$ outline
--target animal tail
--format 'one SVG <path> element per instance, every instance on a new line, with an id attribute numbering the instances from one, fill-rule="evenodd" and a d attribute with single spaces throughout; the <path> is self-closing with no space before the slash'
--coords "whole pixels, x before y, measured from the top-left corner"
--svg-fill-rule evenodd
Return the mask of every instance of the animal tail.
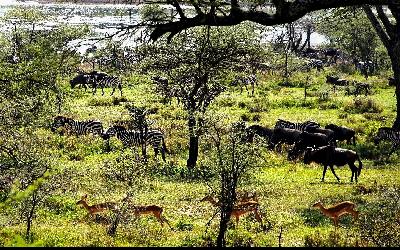
<path id="1" fill-rule="evenodd" d="M 358 174 L 358 176 L 360 176 L 362 168 L 362 163 L 358 154 L 357 153 L 357 158 L 359 163 Z"/>

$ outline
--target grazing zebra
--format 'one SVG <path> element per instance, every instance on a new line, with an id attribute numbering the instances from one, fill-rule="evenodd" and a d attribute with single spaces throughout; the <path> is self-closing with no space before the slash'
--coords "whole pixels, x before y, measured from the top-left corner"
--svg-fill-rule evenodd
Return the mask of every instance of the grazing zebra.
<path id="1" fill-rule="evenodd" d="M 99 121 L 94 120 L 82 121 L 76 121 L 71 118 L 60 116 L 56 116 L 51 127 L 51 131 L 54 132 L 57 128 L 62 127 L 64 127 L 68 131 L 76 135 L 82 135 L 91 133 L 95 134 L 102 135 L 103 131 L 103 127 L 101 122 Z"/>
<path id="2" fill-rule="evenodd" d="M 320 126 L 317 122 L 313 121 L 308 121 L 300 123 L 295 123 L 288 121 L 287 121 L 280 119 L 279 118 L 275 125 L 275 128 L 284 128 L 295 129 L 301 131 L 305 131 L 306 129 L 315 128 L 319 128 Z"/>
<path id="3" fill-rule="evenodd" d="M 397 149 L 400 144 L 400 131 L 398 131 L 392 128 L 388 127 L 382 127 L 378 129 L 378 131 L 376 137 L 374 137 L 374 143 L 377 144 L 382 140 L 387 140 L 391 142 L 392 143 L 392 147 L 388 155 L 388 157 Z"/>
<path id="4" fill-rule="evenodd" d="M 240 86 L 241 94 L 243 91 L 243 87 L 244 85 L 248 94 L 248 89 L 247 85 L 251 85 L 252 87 L 252 95 L 254 95 L 254 87 L 257 83 L 257 78 L 255 74 L 250 74 L 252 75 L 244 76 L 236 76 L 234 80 L 230 83 L 231 86 L 235 86 L 239 85 Z"/>
<path id="5" fill-rule="evenodd" d="M 141 145 L 142 139 L 140 131 L 136 130 L 127 130 L 121 126 L 112 126 L 107 130 L 105 134 L 109 136 L 115 136 L 123 143 L 124 147 L 137 146 Z M 162 158 L 165 163 L 165 152 L 168 153 L 164 140 L 164 136 L 162 132 L 158 130 L 148 130 L 145 142 L 146 144 L 148 143 L 152 145 L 155 153 L 155 157 L 157 157 L 159 151 L 160 143 L 162 143 L 161 152 Z"/>
<path id="6" fill-rule="evenodd" d="M 95 94 L 98 86 L 102 89 L 102 95 L 104 95 L 104 89 L 105 87 L 109 87 L 113 88 L 113 89 L 111 93 L 112 96 L 117 86 L 120 91 L 121 97 L 122 95 L 122 83 L 120 79 L 118 77 L 109 75 L 103 72 L 101 72 L 93 71 L 89 73 L 90 78 L 89 80 L 92 86 L 93 90 L 93 95 Z"/>

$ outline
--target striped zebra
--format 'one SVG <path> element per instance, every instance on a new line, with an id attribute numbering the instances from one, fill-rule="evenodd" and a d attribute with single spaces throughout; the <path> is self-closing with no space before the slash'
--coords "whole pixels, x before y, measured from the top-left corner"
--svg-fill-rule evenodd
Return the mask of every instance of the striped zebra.
<path id="1" fill-rule="evenodd" d="M 91 133 L 99 135 L 103 135 L 103 127 L 101 122 L 96 120 L 80 121 L 76 121 L 71 118 L 66 117 L 62 116 L 56 116 L 53 121 L 53 123 L 51 127 L 51 132 L 55 132 L 56 129 L 60 127 L 64 127 L 69 133 L 77 135 L 82 135 Z"/>
<path id="2" fill-rule="evenodd" d="M 313 128 L 319 128 L 320 126 L 320 124 L 314 121 L 309 120 L 305 122 L 299 123 L 295 123 L 288 121 L 280 119 L 279 118 L 275 125 L 275 128 L 284 128 L 295 129 L 301 131 L 305 131 L 306 129 Z"/>
<path id="3" fill-rule="evenodd" d="M 113 89 L 111 93 L 111 95 L 113 95 L 117 86 L 120 91 L 121 97 L 122 95 L 122 84 L 121 80 L 117 77 L 115 76 L 109 75 L 103 72 L 101 72 L 93 71 L 88 74 L 89 76 L 89 80 L 92 86 L 93 90 L 93 95 L 95 95 L 97 89 L 99 86 L 102 90 L 102 95 L 104 95 L 104 89 L 105 87 L 109 87 Z"/>
<path id="4" fill-rule="evenodd" d="M 105 133 L 108 136 L 115 136 L 123 143 L 124 147 L 137 146 L 141 145 L 142 140 L 142 136 L 140 131 L 136 130 L 126 130 L 124 127 L 115 125 L 109 128 Z M 162 158 L 165 163 L 165 152 L 168 153 L 165 143 L 164 136 L 162 132 L 158 130 L 148 130 L 145 142 L 146 145 L 148 143 L 152 145 L 153 149 L 154 149 L 155 157 L 157 157 L 159 150 L 160 145 L 162 142 L 161 152 Z"/>
<path id="5" fill-rule="evenodd" d="M 236 76 L 234 80 L 229 84 L 232 86 L 240 86 L 240 93 L 244 92 L 243 91 L 243 85 L 246 89 L 247 93 L 249 93 L 248 88 L 247 86 L 250 85 L 252 86 L 252 95 L 254 95 L 254 87 L 257 83 L 257 78 L 255 74 L 249 74 L 251 75 L 243 76 Z"/>
<path id="6" fill-rule="evenodd" d="M 374 142 L 376 145 L 379 144 L 380 141 L 385 140 L 389 141 L 392 143 L 392 147 L 388 155 L 389 156 L 397 149 L 400 144 L 400 131 L 394 129 L 389 127 L 381 127 L 380 129 L 379 127 L 377 134 L 374 138 Z"/>

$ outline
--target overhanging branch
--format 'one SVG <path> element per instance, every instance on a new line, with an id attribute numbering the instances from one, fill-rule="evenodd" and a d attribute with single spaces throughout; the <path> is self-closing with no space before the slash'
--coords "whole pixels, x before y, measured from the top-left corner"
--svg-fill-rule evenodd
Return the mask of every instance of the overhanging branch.
<path id="1" fill-rule="evenodd" d="M 247 10 L 241 9 L 237 0 L 231 0 L 229 15 L 215 15 L 215 13 L 203 13 L 196 1 L 190 0 L 191 5 L 195 8 L 197 15 L 190 18 L 181 18 L 180 20 L 157 24 L 149 37 L 155 41 L 165 34 L 170 32 L 169 39 L 170 39 L 176 34 L 183 30 L 188 28 L 206 25 L 213 26 L 233 26 L 245 21 L 250 21 L 261 24 L 266 26 L 270 26 L 292 22 L 302 17 L 308 13 L 318 10 L 366 4 L 377 5 L 400 4 L 400 0 L 297 0 L 293 2 L 288 2 L 280 0 L 274 0 L 273 2 L 277 11 L 273 14 L 269 14 L 265 12 L 253 9 Z"/>
<path id="2" fill-rule="evenodd" d="M 386 32 L 385 31 L 381 24 L 372 11 L 372 9 L 368 6 L 363 6 L 363 9 L 371 23 L 372 23 L 372 25 L 378 34 L 384 44 L 386 48 L 390 48 L 390 38 Z"/>

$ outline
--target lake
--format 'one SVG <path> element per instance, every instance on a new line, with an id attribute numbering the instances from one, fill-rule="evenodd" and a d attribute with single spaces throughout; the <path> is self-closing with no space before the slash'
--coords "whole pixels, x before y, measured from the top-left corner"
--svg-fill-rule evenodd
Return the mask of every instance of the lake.
<path id="1" fill-rule="evenodd" d="M 51 18 L 42 22 L 38 25 L 37 29 L 50 29 L 60 24 L 67 23 L 71 25 L 76 25 L 89 24 L 94 32 L 92 36 L 85 40 L 75 41 L 70 44 L 80 44 L 78 51 L 84 53 L 86 49 L 94 44 L 98 47 L 102 47 L 101 43 L 89 39 L 97 38 L 114 33 L 121 24 L 125 25 L 134 23 L 139 21 L 138 10 L 142 5 L 108 4 L 77 4 L 65 3 L 61 4 L 51 3 L 42 4 L 35 1 L 30 1 L 18 2 L 15 0 L 0 0 L 0 17 L 4 16 L 7 11 L 13 7 L 30 8 L 36 8 L 42 11 Z M 318 46 L 328 41 L 324 36 L 314 32 L 311 36 L 311 46 Z M 263 38 L 267 41 L 273 39 L 274 35 L 281 32 L 281 29 L 276 29 L 268 32 Z M 1 26 L 0 30 L 4 31 L 11 28 L 12 24 Z M 134 43 L 133 38 L 125 41 L 125 46 Z M 303 42 L 305 39 L 305 32 L 303 35 Z M 163 6 L 167 8 L 171 8 L 171 6 Z"/>

